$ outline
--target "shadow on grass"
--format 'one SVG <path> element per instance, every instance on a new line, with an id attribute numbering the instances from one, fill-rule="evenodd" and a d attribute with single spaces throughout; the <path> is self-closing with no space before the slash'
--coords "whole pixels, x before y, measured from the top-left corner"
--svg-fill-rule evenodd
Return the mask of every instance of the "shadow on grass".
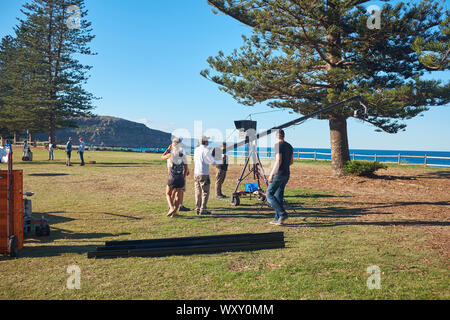
<path id="1" fill-rule="evenodd" d="M 416 176 L 399 176 L 381 175 L 375 174 L 366 177 L 364 178 L 369 178 L 375 180 L 390 180 L 388 181 L 400 180 L 411 181 L 416 180 L 420 177 Z"/>
<path id="2" fill-rule="evenodd" d="M 296 195 L 287 195 L 284 197 L 285 199 L 296 198 L 312 199 L 327 198 L 344 198 L 353 197 L 350 195 L 340 195 L 322 194 L 300 194 Z"/>
<path id="3" fill-rule="evenodd" d="M 81 254 L 87 254 L 87 252 L 96 250 L 97 245 L 73 245 L 51 246 L 42 246 L 28 247 L 25 245 L 23 249 L 19 253 L 18 258 L 32 258 L 53 257 L 60 256 L 64 254 L 76 253 Z"/>
<path id="4" fill-rule="evenodd" d="M 52 211 L 50 212 L 34 212 L 33 211 L 32 216 L 34 220 L 38 220 L 42 217 L 48 220 L 48 221 L 50 225 L 74 221 L 75 219 L 67 217 L 56 215 L 57 214 L 61 214 L 66 212 L 64 211 Z"/>
<path id="5" fill-rule="evenodd" d="M 285 208 L 290 217 L 301 217 L 305 218 L 310 217 L 339 219 L 360 217 L 364 215 L 373 214 L 381 215 L 382 214 L 386 215 L 392 213 L 382 212 L 371 212 L 369 208 L 356 208 L 334 207 L 307 207 L 295 204 L 286 204 Z M 264 219 L 273 218 L 274 214 L 274 210 L 268 207 L 260 208 L 260 206 L 248 207 L 245 212 L 238 208 L 217 208 L 213 210 L 213 214 L 205 217 L 218 218 L 237 218 L 260 219 Z"/>
<path id="6" fill-rule="evenodd" d="M 49 177 L 62 176 L 66 176 L 70 174 L 64 173 L 36 173 L 34 174 L 28 174 L 28 176 L 39 177 Z"/>
<path id="7" fill-rule="evenodd" d="M 96 240 L 99 239 L 117 237 L 125 235 L 130 235 L 130 233 L 120 233 L 116 234 L 108 233 L 78 233 L 59 228 L 51 227 L 50 237 L 40 237 L 28 236 L 24 239 L 25 241 L 23 250 L 20 250 L 19 257 L 27 257 L 31 258 L 36 257 L 51 257 L 69 253 L 76 253 L 83 254 L 96 249 L 96 247 L 103 245 L 104 241 Z M 45 245 L 50 244 L 59 239 L 63 239 L 67 241 L 80 243 L 87 242 L 91 243 L 94 242 L 98 242 L 98 245 L 93 244 L 79 245 Z M 28 246 L 33 243 L 36 246 Z"/>
<path id="8" fill-rule="evenodd" d="M 291 224 L 287 223 L 282 227 L 326 227 L 349 226 L 450 226 L 450 222 L 432 221 L 421 221 L 415 220 L 413 221 L 371 221 L 369 222 L 365 221 L 331 222 L 315 222 L 295 223 Z"/>
<path id="9" fill-rule="evenodd" d="M 381 216 L 392 215 L 392 212 L 380 211 L 374 211 L 374 209 L 382 209 L 403 206 L 425 205 L 436 206 L 450 206 L 450 201 L 432 202 L 413 202 L 397 202 L 382 204 L 367 204 L 363 207 L 349 208 L 341 206 L 323 207 L 303 206 L 298 203 L 288 202 L 285 206 L 285 208 L 291 218 L 299 217 L 304 218 L 302 223 L 287 223 L 284 227 L 329 227 L 358 225 L 373 226 L 450 226 L 450 222 L 444 221 L 423 221 L 419 220 L 385 221 L 335 221 L 341 219 L 357 218 L 369 215 L 379 215 Z M 246 204 L 244 211 L 242 205 L 238 207 L 222 207 L 214 209 L 212 215 L 202 216 L 202 218 L 215 219 L 219 218 L 224 219 L 242 218 L 247 219 L 272 219 L 274 216 L 274 210 L 268 206 L 252 205 Z M 331 219 L 331 221 L 307 222 L 307 218 Z M 192 220 L 195 217 L 185 217 Z M 295 198 L 296 196 L 285 197 L 288 198 Z"/>
<path id="10" fill-rule="evenodd" d="M 100 239 L 117 237 L 126 235 L 130 235 L 130 233 L 116 233 L 118 234 L 97 232 L 90 233 L 76 232 L 57 227 L 55 225 L 76 220 L 76 219 L 55 215 L 59 213 L 65 213 L 65 211 L 56 211 L 41 213 L 37 212 L 33 213 L 34 219 L 38 219 L 42 216 L 48 219 L 50 226 L 50 237 L 37 237 L 32 233 L 25 234 L 24 238 L 25 242 L 25 248 L 21 252 L 20 257 L 42 257 L 57 256 L 66 253 L 85 253 L 95 248 L 95 245 L 64 245 L 60 246 L 56 245 L 44 245 L 53 243 L 57 240 L 64 240 L 72 242 L 90 242 L 88 243 L 97 242 L 101 243 Z M 127 218 L 140 220 L 140 218 L 110 213 L 102 213 L 104 214 Z M 32 247 L 27 247 L 27 244 L 38 244 Z"/>
<path id="11" fill-rule="evenodd" d="M 63 239 L 68 241 L 81 240 L 89 240 L 107 238 L 121 236 L 126 235 L 130 235 L 130 233 L 119 233 L 115 234 L 109 233 L 99 233 L 97 232 L 93 233 L 89 233 L 75 232 L 60 228 L 54 227 L 50 225 L 51 231 L 49 237 L 36 237 L 31 234 L 26 237 L 26 241 L 30 243 L 51 243 L 57 240 Z"/>
<path id="12" fill-rule="evenodd" d="M 450 179 L 450 169 L 448 170 L 447 170 L 431 172 L 424 174 L 420 175 L 421 178 L 441 179 Z"/>
<path id="13" fill-rule="evenodd" d="M 368 209 L 372 209 L 389 208 L 405 206 L 423 205 L 428 206 L 426 205 L 433 206 L 450 206 L 450 201 L 425 202 L 421 201 L 403 201 L 399 202 L 395 202 L 383 204 L 377 203 L 365 203 L 357 202 L 349 203 L 353 205 L 358 204 L 362 204 L 369 205 L 371 206 L 366 208 Z M 340 204 L 344 204 L 346 203 L 342 203 Z"/>
<path id="14" fill-rule="evenodd" d="M 439 171 L 429 172 L 421 174 L 409 176 L 398 176 L 384 175 L 378 174 L 368 177 L 372 179 L 387 180 L 402 180 L 411 181 L 421 179 L 450 179 L 450 170 L 445 171 L 444 169 L 443 171 Z"/>

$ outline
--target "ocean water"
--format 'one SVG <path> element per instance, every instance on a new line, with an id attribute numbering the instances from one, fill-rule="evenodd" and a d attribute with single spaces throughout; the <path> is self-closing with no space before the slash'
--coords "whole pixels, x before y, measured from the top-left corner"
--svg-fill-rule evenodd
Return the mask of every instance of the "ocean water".
<path id="1" fill-rule="evenodd" d="M 393 162 L 398 163 L 400 154 L 400 163 L 419 165 L 425 165 L 425 156 L 427 157 L 426 162 L 428 166 L 446 166 L 450 167 L 450 151 L 424 151 L 402 150 L 380 150 L 358 149 L 350 149 L 350 158 L 356 160 L 361 160 L 385 162 Z M 321 160 L 331 160 L 331 149 L 309 148 L 294 148 L 294 158 L 298 159 L 300 151 L 300 159 L 314 159 L 314 153 L 317 152 L 316 159 Z M 258 151 L 261 157 L 267 157 L 270 150 L 271 156 L 273 156 L 273 148 L 259 148 Z M 440 158 L 447 158 L 445 159 L 436 159 L 433 157 Z"/>
<path id="2" fill-rule="evenodd" d="M 402 150 L 380 150 L 358 149 L 350 149 L 350 155 L 351 159 L 385 162 L 391 162 L 398 163 L 399 157 L 400 154 L 400 162 L 404 164 L 421 165 L 425 165 L 425 156 L 427 157 L 426 161 L 428 166 L 434 166 L 438 167 L 442 166 L 446 167 L 450 167 L 450 151 L 424 151 Z M 331 149 L 313 148 L 294 148 L 294 159 L 298 159 L 300 154 L 300 159 L 314 159 L 314 153 L 317 152 L 316 159 L 319 160 L 331 160 Z M 274 158 L 273 148 L 258 148 L 258 152 L 261 158 L 267 158 L 269 155 Z M 145 148 L 135 148 L 133 151 L 145 152 L 147 150 L 154 152 L 164 152 L 165 149 L 157 148 L 153 149 Z M 240 148 L 235 151 L 230 152 L 229 155 L 234 156 L 243 156 L 244 154 L 245 148 Z M 434 157 L 443 159 L 436 159 Z"/>

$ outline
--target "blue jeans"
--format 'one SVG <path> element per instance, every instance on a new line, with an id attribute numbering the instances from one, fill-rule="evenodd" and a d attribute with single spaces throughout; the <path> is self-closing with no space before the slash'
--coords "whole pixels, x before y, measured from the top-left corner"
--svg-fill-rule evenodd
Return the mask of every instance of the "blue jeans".
<path id="1" fill-rule="evenodd" d="M 79 152 L 80 157 L 81 161 L 81 165 L 84 165 L 85 164 L 84 159 L 84 152 Z"/>
<path id="2" fill-rule="evenodd" d="M 54 150 L 50 150 L 49 153 L 49 160 L 54 160 L 53 151 Z"/>
<path id="3" fill-rule="evenodd" d="M 279 218 L 288 216 L 283 206 L 284 200 L 284 191 L 287 184 L 289 180 L 289 176 L 274 175 L 273 180 L 269 185 L 267 191 L 267 199 L 269 203 L 275 211 L 275 221 L 279 220 Z"/>

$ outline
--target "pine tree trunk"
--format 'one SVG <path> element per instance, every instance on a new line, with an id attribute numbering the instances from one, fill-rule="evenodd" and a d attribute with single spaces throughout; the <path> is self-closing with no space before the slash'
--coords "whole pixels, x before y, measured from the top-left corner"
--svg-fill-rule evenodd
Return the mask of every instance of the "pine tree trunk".
<path id="1" fill-rule="evenodd" d="M 29 144 L 33 146 L 34 147 L 36 147 L 36 139 L 34 133 L 30 132 L 29 135 Z"/>
<path id="2" fill-rule="evenodd" d="M 14 132 L 13 137 L 13 144 L 17 144 L 17 139 L 18 137 L 17 132 Z"/>
<path id="3" fill-rule="evenodd" d="M 346 163 L 346 162 L 350 160 L 348 140 L 347 131 L 347 123 L 345 117 L 334 117 L 329 119 L 330 133 L 330 139 L 332 159 L 332 164 L 333 174 L 338 177 L 346 175 L 343 169 Z"/>
<path id="4" fill-rule="evenodd" d="M 56 144 L 55 128 L 56 126 L 55 121 L 55 117 L 53 116 L 50 117 L 49 126 L 49 143 Z"/>

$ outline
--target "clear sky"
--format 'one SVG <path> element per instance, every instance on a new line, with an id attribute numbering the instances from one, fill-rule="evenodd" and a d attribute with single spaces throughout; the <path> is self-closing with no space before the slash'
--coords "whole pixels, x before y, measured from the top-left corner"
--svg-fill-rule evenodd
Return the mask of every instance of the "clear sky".
<path id="1" fill-rule="evenodd" d="M 102 99 L 96 102 L 95 114 L 114 116 L 145 123 L 150 127 L 169 132 L 183 127 L 194 133 L 194 121 L 202 120 L 204 130 L 212 128 L 220 130 L 225 135 L 226 130 L 234 129 L 234 120 L 244 119 L 251 113 L 273 110 L 263 104 L 250 107 L 240 105 L 229 95 L 218 90 L 218 86 L 200 76 L 200 71 L 208 67 L 207 58 L 216 55 L 220 49 L 226 54 L 242 45 L 241 35 L 250 33 L 249 28 L 224 15 L 214 15 L 206 0 L 178 0 L 168 1 L 146 0 L 85 0 L 89 12 L 88 19 L 92 22 L 93 32 L 96 36 L 91 46 L 99 55 L 81 58 L 82 62 L 93 66 L 91 78 L 85 88 Z M 393 135 L 375 132 L 373 126 L 354 119 L 349 119 L 348 126 L 350 148 L 358 149 L 421 150 L 450 151 L 450 107 L 433 107 L 420 117 L 407 121 L 407 131 Z M 304 124 L 287 130 L 287 138 L 295 147 L 330 148 L 328 121 L 310 120 Z M 0 0 L 0 37 L 11 34 L 25 0 Z M 258 129 L 267 129 L 299 117 L 286 111 L 257 115 L 252 118 L 258 121 Z M 441 72 L 427 76 L 449 81 L 450 72 Z M 450 1 L 443 0 L 447 8 Z"/>

